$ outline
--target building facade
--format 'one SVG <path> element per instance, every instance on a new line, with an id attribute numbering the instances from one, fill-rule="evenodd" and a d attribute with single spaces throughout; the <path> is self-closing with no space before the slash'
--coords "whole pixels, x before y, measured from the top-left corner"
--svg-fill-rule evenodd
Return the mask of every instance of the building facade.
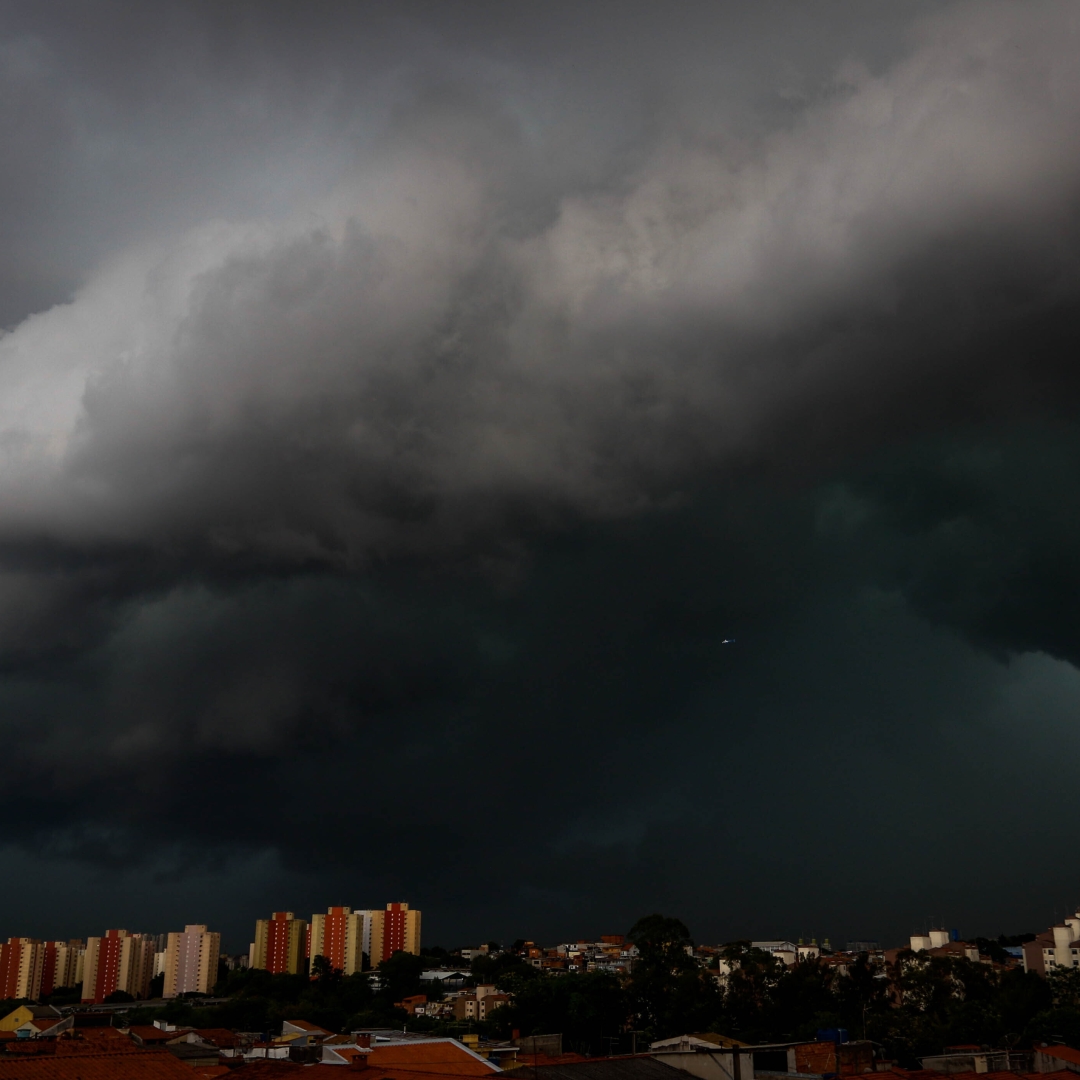
<path id="1" fill-rule="evenodd" d="M 186 925 L 183 932 L 169 933 L 165 952 L 163 998 L 174 998 L 182 994 L 191 992 L 209 994 L 217 981 L 220 950 L 220 933 L 210 932 L 205 924 Z"/>
<path id="2" fill-rule="evenodd" d="M 371 911 L 354 911 L 349 907 L 330 907 L 326 914 L 314 914 L 311 921 L 309 955 L 312 959 L 320 955 L 324 956 L 332 967 L 350 975 L 362 970 L 363 954 L 370 953 Z"/>
<path id="3" fill-rule="evenodd" d="M 43 957 L 40 993 L 43 998 L 58 988 L 76 986 L 79 982 L 79 962 L 85 946 L 80 939 L 71 939 L 67 941 L 45 941 L 42 946 Z"/>
<path id="4" fill-rule="evenodd" d="M 122 991 L 137 999 L 149 997 L 149 987 L 153 972 L 154 942 L 149 935 L 133 934 L 120 929 L 107 931 L 103 937 L 92 937 L 87 940 L 83 963 L 82 1002 L 99 1004 L 116 991 Z"/>
<path id="5" fill-rule="evenodd" d="M 270 919 L 257 920 L 255 940 L 251 947 L 249 967 L 266 970 L 272 973 L 300 973 L 307 956 L 307 921 L 295 918 L 293 912 L 274 912 Z"/>
<path id="6" fill-rule="evenodd" d="M 1080 910 L 1074 914 L 1022 946 L 1025 971 L 1034 971 L 1044 977 L 1051 972 L 1065 968 L 1080 967 Z"/>
<path id="7" fill-rule="evenodd" d="M 0 945 L 0 998 L 14 999 L 21 998 L 36 1000 L 41 996 L 41 981 L 44 959 L 43 946 L 37 939 L 14 937 Z"/>
<path id="8" fill-rule="evenodd" d="M 392 956 L 397 951 L 420 955 L 421 911 L 409 908 L 408 903 L 388 903 L 384 911 L 371 911 L 370 962 L 373 967 Z"/>

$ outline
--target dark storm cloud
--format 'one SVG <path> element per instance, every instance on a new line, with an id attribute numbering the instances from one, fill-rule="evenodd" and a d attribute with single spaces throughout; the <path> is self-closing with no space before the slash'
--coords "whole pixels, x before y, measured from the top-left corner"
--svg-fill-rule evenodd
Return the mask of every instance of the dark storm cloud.
<path id="1" fill-rule="evenodd" d="M 9 206 L 8 307 L 42 307 L 0 338 L 0 704 L 17 749 L 4 799 L 29 820 L 22 841 L 52 861 L 84 857 L 115 870 L 146 859 L 148 837 L 164 838 L 161 874 L 276 852 L 298 907 L 336 890 L 419 894 L 449 927 L 482 889 L 489 918 L 630 919 L 638 906 L 679 906 L 716 934 L 740 923 L 739 903 L 784 918 L 761 899 L 798 871 L 814 920 L 851 912 L 805 852 L 839 831 L 844 847 L 944 850 L 919 835 L 939 815 L 964 833 L 974 860 L 992 855 L 977 816 L 1002 813 L 926 744 L 997 760 L 1033 700 L 1048 702 L 1033 748 L 1060 739 L 1076 695 L 1070 495 L 1072 435 L 920 437 L 961 425 L 1066 424 L 1075 410 L 1080 84 L 1072 7 L 981 5 L 897 12 L 896 4 L 809 28 L 802 7 L 696 8 L 674 29 L 647 8 L 568 13 L 566 23 L 474 5 L 460 22 L 439 8 L 243 7 L 89 5 L 52 25 L 30 8 L 8 11 L 0 57 L 9 130 L 28 160 L 8 174 Z M 900 783 L 899 755 L 913 744 L 928 773 L 918 804 L 850 814 L 872 797 L 858 784 L 819 791 L 827 769 Z M 1023 827 L 1073 808 L 1032 792 Z M 695 880 L 685 869 L 710 847 L 726 851 L 724 867 Z M 475 859 L 479 835 L 498 857 Z"/>

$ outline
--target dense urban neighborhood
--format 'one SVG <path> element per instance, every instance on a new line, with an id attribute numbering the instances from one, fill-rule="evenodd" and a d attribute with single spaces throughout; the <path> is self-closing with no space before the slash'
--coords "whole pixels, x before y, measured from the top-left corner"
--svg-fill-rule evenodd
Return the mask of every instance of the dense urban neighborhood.
<path id="1" fill-rule="evenodd" d="M 884 1072 L 899 1080 L 1002 1074 L 1029 1076 L 1080 1073 L 1080 912 L 1041 933 L 963 940 L 957 931 L 934 927 L 893 948 L 871 941 L 744 940 L 712 945 L 694 942 L 681 920 L 656 914 L 641 918 L 626 933 L 548 944 L 524 939 L 449 949 L 421 942 L 421 911 L 397 901 L 375 909 L 331 907 L 306 919 L 284 910 L 257 921 L 246 952 L 223 952 L 220 935 L 201 923 L 158 935 L 114 929 L 86 940 L 46 941 L 13 936 L 0 946 L 0 1077 L 188 1077 L 251 1080 L 315 1068 L 375 1069 L 371 1080 L 413 1080 L 514 1071 L 527 1080 L 760 1080 L 785 1076 L 822 1078 Z"/>

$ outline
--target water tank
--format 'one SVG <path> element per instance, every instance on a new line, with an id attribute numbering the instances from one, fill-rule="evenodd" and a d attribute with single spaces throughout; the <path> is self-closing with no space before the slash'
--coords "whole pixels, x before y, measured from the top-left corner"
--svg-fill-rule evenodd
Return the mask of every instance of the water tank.
<path id="1" fill-rule="evenodd" d="M 941 929 L 932 929 L 929 933 L 930 939 L 934 948 L 941 947 L 948 943 L 949 939 L 949 934 L 947 930 Z"/>
<path id="2" fill-rule="evenodd" d="M 922 951 L 932 947 L 931 938 L 925 935 L 912 935 L 910 938 L 910 948 L 916 952 Z"/>
<path id="3" fill-rule="evenodd" d="M 1055 949 L 1064 949 L 1069 947 L 1072 941 L 1072 934 L 1071 927 L 1063 924 L 1052 927 Z"/>

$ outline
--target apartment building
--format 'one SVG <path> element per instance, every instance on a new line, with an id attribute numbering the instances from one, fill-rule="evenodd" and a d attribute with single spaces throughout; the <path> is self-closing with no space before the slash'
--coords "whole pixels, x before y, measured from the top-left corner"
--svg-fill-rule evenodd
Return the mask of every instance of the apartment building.
<path id="1" fill-rule="evenodd" d="M 292 912 L 274 912 L 270 918 L 257 920 L 255 938 L 250 951 L 249 966 L 275 973 L 299 974 L 307 958 L 308 940 L 308 924 L 306 920 L 297 919 Z"/>
<path id="2" fill-rule="evenodd" d="M 67 941 L 45 941 L 42 945 L 43 958 L 40 991 L 42 997 L 49 996 L 56 988 L 77 986 L 81 979 L 81 962 L 85 947 L 81 939 L 71 939 Z"/>
<path id="3" fill-rule="evenodd" d="M 493 984 L 479 984 L 471 991 L 463 991 L 452 996 L 454 1018 L 459 1021 L 468 1020 L 485 1021 L 491 1012 L 509 1002 L 509 995 L 499 992 Z"/>
<path id="4" fill-rule="evenodd" d="M 385 911 L 371 911 L 370 947 L 369 952 L 371 966 L 376 966 L 383 960 L 389 959 L 395 952 L 402 951 L 416 955 L 420 954 L 421 911 L 409 908 L 408 903 L 387 903 Z"/>
<path id="5" fill-rule="evenodd" d="M 135 998 L 149 997 L 149 988 L 154 966 L 154 941 L 149 935 L 133 934 L 121 929 L 107 931 L 104 936 L 88 938 L 83 962 L 82 999 L 84 1003 L 101 1003 L 115 991 L 123 991 Z"/>
<path id="6" fill-rule="evenodd" d="M 1051 971 L 1065 968 L 1080 967 L 1080 910 L 1073 915 L 1067 918 L 1061 923 L 1050 928 L 1044 933 L 1038 935 L 1035 940 L 1022 945 L 1024 971 L 1034 971 L 1045 977 Z"/>
<path id="7" fill-rule="evenodd" d="M 44 956 L 41 942 L 36 939 L 21 937 L 14 937 L 0 945 L 0 998 L 9 999 L 21 998 L 35 1000 L 40 997 Z"/>
<path id="8" fill-rule="evenodd" d="M 329 907 L 326 914 L 314 914 L 311 919 L 309 953 L 311 959 L 322 954 L 332 966 L 349 976 L 362 970 L 363 953 L 370 955 L 371 944 L 372 912 L 367 910 L 353 911 L 349 906 Z"/>
<path id="9" fill-rule="evenodd" d="M 172 998 L 191 992 L 209 994 L 217 981 L 220 950 L 220 933 L 209 932 L 207 926 L 202 924 L 186 925 L 183 932 L 169 933 L 165 952 L 163 997 Z"/>

